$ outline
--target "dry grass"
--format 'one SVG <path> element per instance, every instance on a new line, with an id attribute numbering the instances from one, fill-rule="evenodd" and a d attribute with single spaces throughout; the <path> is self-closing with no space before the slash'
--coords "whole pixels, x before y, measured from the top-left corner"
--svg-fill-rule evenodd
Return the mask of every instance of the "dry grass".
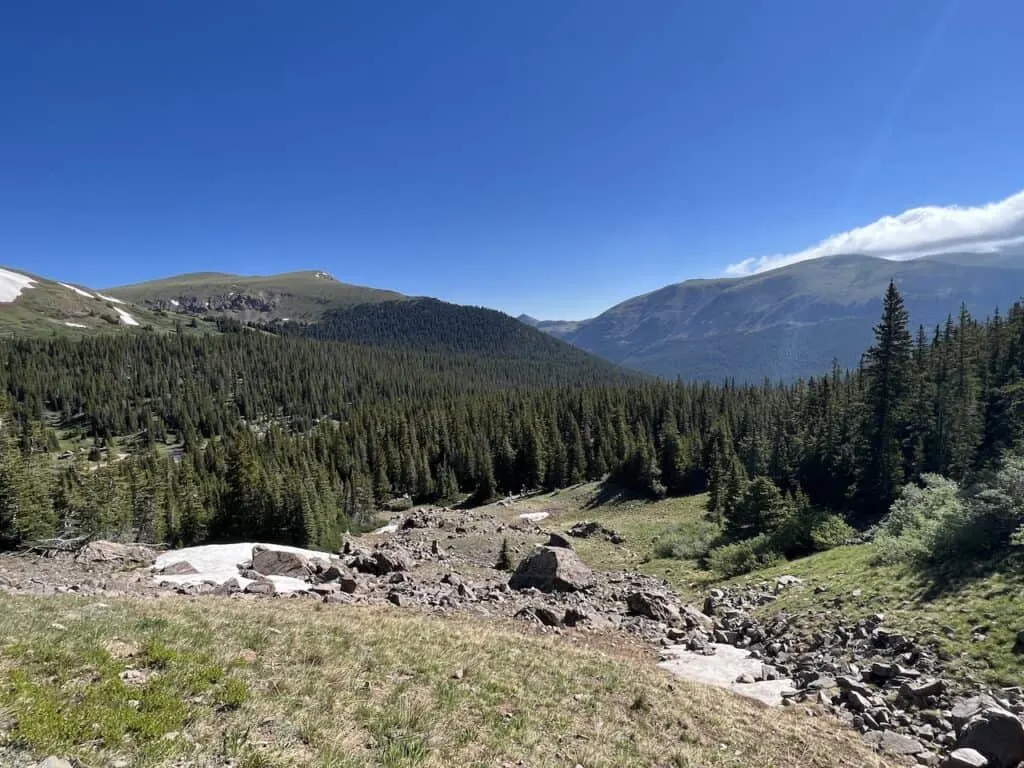
<path id="1" fill-rule="evenodd" d="M 432 618 L 395 609 L 329 606 L 304 600 L 163 599 L 152 601 L 115 601 L 102 608 L 80 597 L 31 598 L 0 595 L 4 620 L 0 638 L 0 743 L 38 756 L 52 752 L 77 757 L 87 766 L 108 765 L 119 759 L 132 766 L 214 766 L 230 761 L 241 768 L 288 766 L 587 766 L 821 767 L 883 765 L 857 737 L 831 720 L 788 711 L 769 711 L 725 693 L 671 679 L 654 668 L 648 655 L 611 644 L 581 644 L 580 636 L 544 637 L 525 635 L 509 626 L 464 618 Z M 141 682 L 121 682 L 122 670 L 140 670 Z"/>

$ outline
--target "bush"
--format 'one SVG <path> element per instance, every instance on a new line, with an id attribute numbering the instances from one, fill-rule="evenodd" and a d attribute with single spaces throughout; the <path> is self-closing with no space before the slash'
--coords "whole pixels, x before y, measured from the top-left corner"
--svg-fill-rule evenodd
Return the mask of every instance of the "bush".
<path id="1" fill-rule="evenodd" d="M 782 556 L 772 548 L 770 538 L 764 534 L 756 537 L 718 547 L 710 551 L 707 558 L 709 569 L 722 577 L 727 578 L 744 574 L 769 566 L 781 560 Z"/>
<path id="2" fill-rule="evenodd" d="M 884 564 L 908 563 L 920 566 L 926 565 L 934 560 L 938 549 L 946 549 L 950 544 L 939 546 L 940 535 L 949 536 L 948 531 L 960 529 L 965 521 L 964 505 L 960 495 L 960 488 L 956 482 L 935 474 L 927 474 L 922 477 L 922 485 L 905 485 L 898 499 L 894 502 L 875 539 L 877 550 L 877 561 Z"/>
<path id="3" fill-rule="evenodd" d="M 825 551 L 843 545 L 848 541 L 856 536 L 857 532 L 841 517 L 834 514 L 826 513 L 820 515 L 813 523 L 810 530 L 810 537 L 813 548 L 816 552 Z"/>
<path id="4" fill-rule="evenodd" d="M 718 525 L 705 519 L 682 523 L 661 535 L 654 544 L 653 556 L 658 558 L 688 560 L 700 560 L 706 557 L 708 553 L 720 537 L 720 529 Z"/>

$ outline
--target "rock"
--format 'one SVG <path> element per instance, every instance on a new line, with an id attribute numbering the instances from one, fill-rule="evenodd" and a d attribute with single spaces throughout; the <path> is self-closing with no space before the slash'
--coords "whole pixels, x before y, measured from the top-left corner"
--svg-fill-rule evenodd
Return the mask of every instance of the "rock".
<path id="1" fill-rule="evenodd" d="M 864 695 L 853 690 L 845 690 L 843 696 L 850 710 L 856 712 L 866 712 L 871 706 L 870 702 Z"/>
<path id="2" fill-rule="evenodd" d="M 519 590 L 533 587 L 545 592 L 556 591 L 575 591 L 589 587 L 593 582 L 593 575 L 591 569 L 585 565 L 573 551 L 561 548 L 539 546 L 519 564 L 509 581 L 510 588 Z"/>
<path id="3" fill-rule="evenodd" d="M 569 549 L 573 549 L 571 542 L 559 533 L 551 532 L 549 536 L 546 546 L 551 547 L 556 547 Z"/>
<path id="4" fill-rule="evenodd" d="M 626 597 L 626 602 L 629 613 L 636 616 L 641 616 L 670 624 L 676 624 L 681 619 L 680 609 L 664 595 L 650 592 L 632 592 Z"/>
<path id="5" fill-rule="evenodd" d="M 1024 655 L 1024 628 L 1017 633 L 1015 643 L 1012 650 L 1014 654 L 1020 655 Z"/>
<path id="6" fill-rule="evenodd" d="M 355 593 L 359 584 L 358 580 L 353 575 L 343 575 L 337 581 L 339 588 L 343 593 L 351 594 Z"/>
<path id="7" fill-rule="evenodd" d="M 214 588 L 213 594 L 217 596 L 228 596 L 235 593 L 241 592 L 242 588 L 239 582 L 236 578 L 231 578 Z"/>
<path id="8" fill-rule="evenodd" d="M 874 745 L 884 752 L 895 755 L 915 755 L 925 751 L 924 746 L 917 740 L 891 730 L 883 730 L 879 731 L 872 731 L 864 735 L 865 741 Z"/>
<path id="9" fill-rule="evenodd" d="M 67 760 L 54 756 L 50 756 L 37 764 L 37 768 L 73 768 L 71 763 Z"/>
<path id="10" fill-rule="evenodd" d="M 714 620 L 697 609 L 692 606 L 687 605 L 680 608 L 681 618 L 689 629 L 699 628 L 705 631 L 712 631 L 714 628 Z"/>
<path id="11" fill-rule="evenodd" d="M 534 612 L 538 619 L 546 626 L 559 627 L 562 623 L 562 617 L 554 610 L 547 606 L 539 606 L 534 608 Z"/>
<path id="12" fill-rule="evenodd" d="M 943 768 L 987 768 L 989 761 L 981 754 L 974 749 L 966 748 L 955 749 L 943 764 Z"/>
<path id="13" fill-rule="evenodd" d="M 141 545 L 125 544 L 102 540 L 90 542 L 77 551 L 74 561 L 86 563 L 117 562 L 152 563 L 155 559 L 155 551 L 149 547 Z"/>
<path id="14" fill-rule="evenodd" d="M 312 567 L 308 558 L 299 553 L 268 548 L 258 545 L 253 547 L 252 554 L 252 569 L 265 576 L 275 575 L 302 579 L 306 579 L 312 574 Z"/>
<path id="15" fill-rule="evenodd" d="M 373 557 L 376 563 L 376 573 L 379 575 L 384 575 L 395 572 L 408 571 L 413 568 L 413 562 L 408 553 L 400 549 L 389 549 L 385 550 L 378 550 L 373 553 Z"/>
<path id="16" fill-rule="evenodd" d="M 986 693 L 981 695 L 957 701 L 952 708 L 950 718 L 957 732 L 961 731 L 967 722 L 988 708 L 1000 708 L 999 703 L 991 696 Z"/>
<path id="17" fill-rule="evenodd" d="M 1017 768 L 1018 764 L 1024 760 L 1024 723 L 1015 715 L 1001 708 L 987 707 L 965 724 L 957 742 L 957 747 L 974 749 L 986 758 L 992 768 Z"/>
<path id="18" fill-rule="evenodd" d="M 756 682 L 754 678 L 751 674 L 747 673 L 742 673 L 736 678 L 735 682 L 741 684 L 752 684 Z"/>
<path id="19" fill-rule="evenodd" d="M 163 575 L 191 575 L 199 573 L 191 564 L 186 561 L 178 561 L 163 568 L 160 572 Z"/>
<path id="20" fill-rule="evenodd" d="M 935 680 L 933 681 L 915 684 L 907 683 L 901 686 L 900 691 L 901 698 L 916 703 L 921 703 L 926 702 L 928 698 L 941 695 L 945 692 L 946 685 L 943 680 Z"/>
<path id="21" fill-rule="evenodd" d="M 274 584 L 269 580 L 267 581 L 251 581 L 242 591 L 248 594 L 271 595 L 275 595 L 276 591 Z"/>

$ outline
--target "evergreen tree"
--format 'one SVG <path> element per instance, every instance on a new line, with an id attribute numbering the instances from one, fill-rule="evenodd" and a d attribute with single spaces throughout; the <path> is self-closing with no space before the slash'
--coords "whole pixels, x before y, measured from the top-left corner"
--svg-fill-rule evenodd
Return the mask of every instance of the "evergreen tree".
<path id="1" fill-rule="evenodd" d="M 882 320 L 875 328 L 875 343 L 866 353 L 863 368 L 865 399 L 862 418 L 860 473 L 858 479 L 858 500 L 862 508 L 859 512 L 868 518 L 877 518 L 887 510 L 904 481 L 903 451 L 909 432 L 909 399 L 912 389 L 912 371 L 911 367 L 912 341 L 908 328 L 908 317 L 903 300 L 894 283 L 890 283 L 883 302 Z"/>

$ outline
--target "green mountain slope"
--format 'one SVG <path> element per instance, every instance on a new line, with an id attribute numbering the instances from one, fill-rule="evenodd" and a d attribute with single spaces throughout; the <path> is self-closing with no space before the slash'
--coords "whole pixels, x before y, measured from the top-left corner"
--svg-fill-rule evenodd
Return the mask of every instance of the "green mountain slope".
<path id="1" fill-rule="evenodd" d="M 60 282 L 9 267 L 0 269 L 0 334 L 27 336 L 76 335 L 108 331 L 125 331 L 147 329 L 168 330 L 174 326 L 174 318 L 163 312 L 135 305 L 108 294 L 84 287 Z"/>
<path id="2" fill-rule="evenodd" d="M 750 382 L 767 377 L 787 379 L 824 373 L 835 358 L 844 366 L 855 366 L 871 339 L 871 329 L 881 310 L 881 297 L 890 279 L 894 279 L 905 297 L 913 325 L 923 324 L 929 329 L 957 312 L 962 301 L 982 317 L 996 307 L 1007 307 L 1024 293 L 1024 255 L 1001 254 L 997 257 L 951 254 L 902 262 L 855 255 L 812 260 L 744 278 L 686 281 L 625 301 L 594 318 L 576 323 L 537 321 L 536 327 L 613 362 L 659 375 L 692 379 L 731 377 Z"/>
<path id="3" fill-rule="evenodd" d="M 267 276 L 245 276 L 213 272 L 190 273 L 147 282 L 115 287 L 105 290 L 107 294 L 151 308 L 190 314 L 227 314 L 246 321 L 275 320 L 313 321 L 326 311 L 356 304 L 399 299 L 402 295 L 395 292 L 342 283 L 323 271 L 299 271 Z"/>
<path id="4" fill-rule="evenodd" d="M 428 297 L 358 305 L 326 313 L 319 322 L 307 325 L 291 323 L 285 325 L 285 332 L 322 340 L 341 341 L 363 345 L 526 362 L 574 372 L 572 378 L 592 376 L 596 381 L 623 380 L 637 376 L 495 310 L 451 304 Z"/>

